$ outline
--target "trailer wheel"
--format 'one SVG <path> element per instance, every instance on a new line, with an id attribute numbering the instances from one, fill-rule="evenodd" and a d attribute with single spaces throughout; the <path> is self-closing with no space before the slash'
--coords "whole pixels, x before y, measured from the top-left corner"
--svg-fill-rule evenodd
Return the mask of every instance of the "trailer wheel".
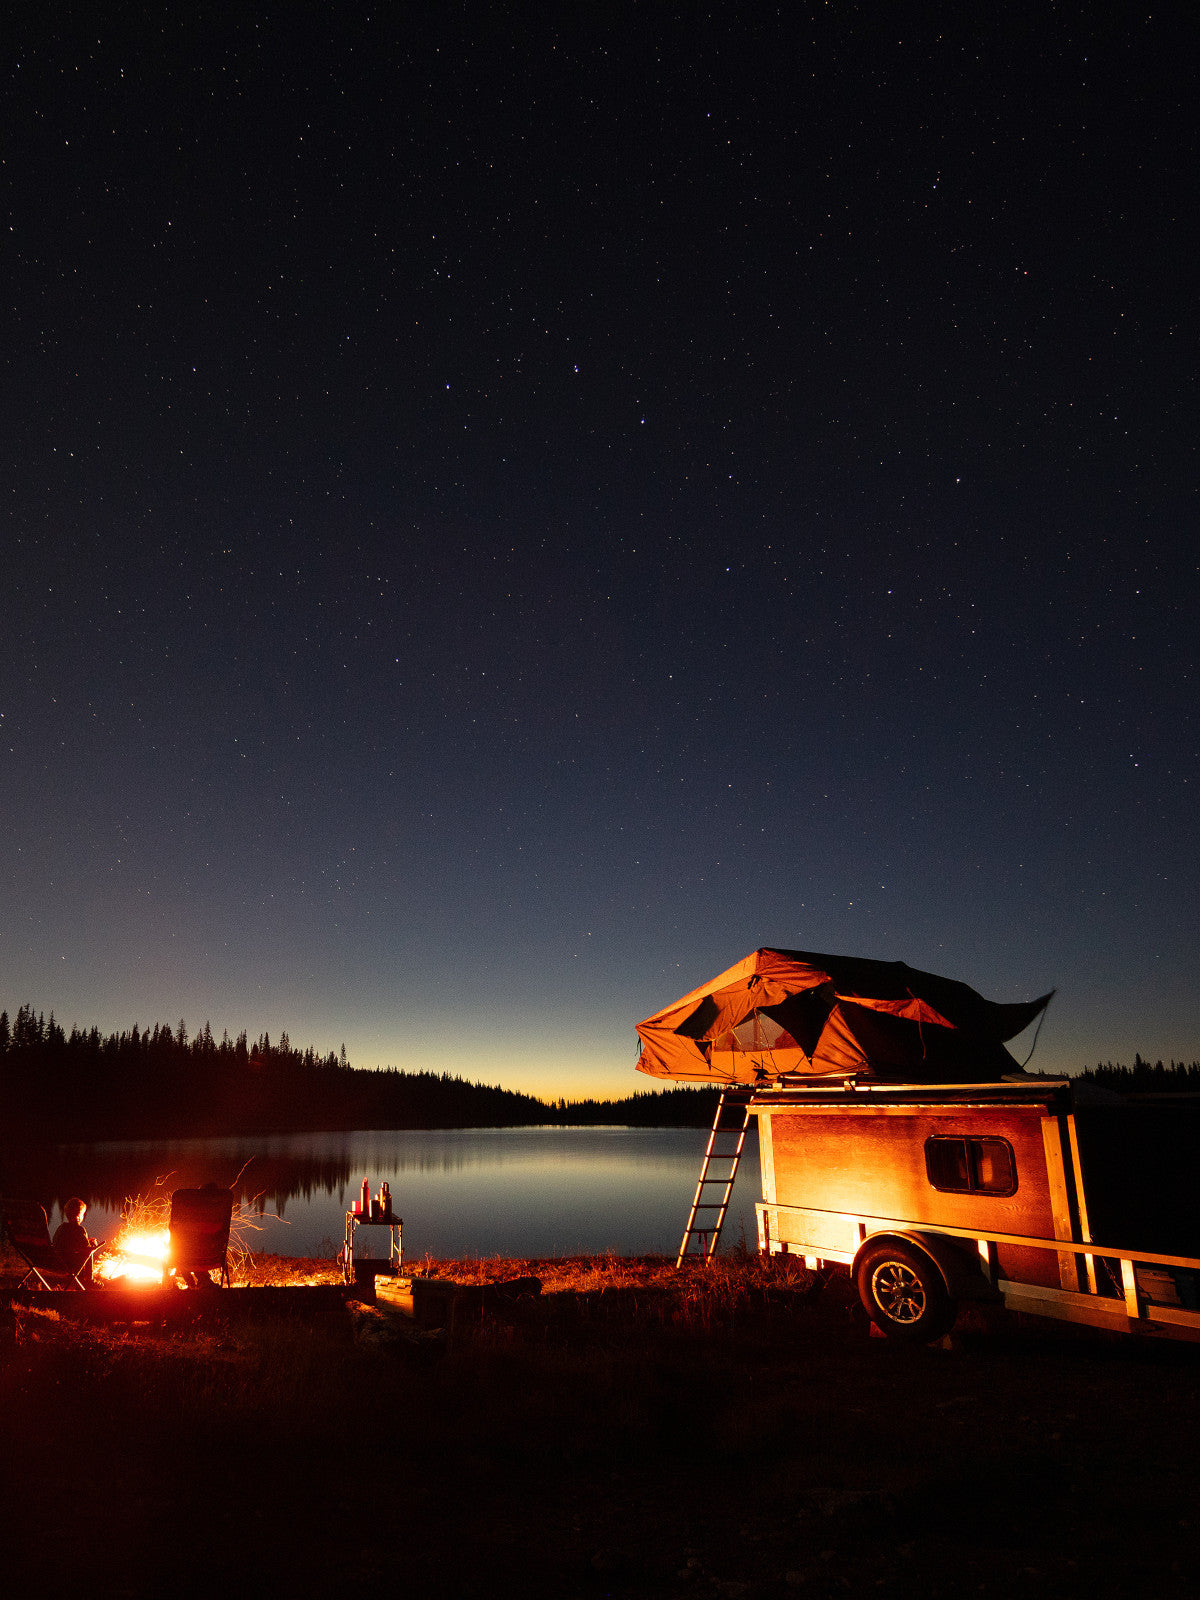
<path id="1" fill-rule="evenodd" d="M 934 1262 L 919 1250 L 900 1241 L 885 1241 L 865 1247 L 855 1270 L 859 1296 L 871 1320 L 890 1338 L 915 1343 L 929 1343 L 949 1331 L 955 1321 L 956 1307 Z"/>

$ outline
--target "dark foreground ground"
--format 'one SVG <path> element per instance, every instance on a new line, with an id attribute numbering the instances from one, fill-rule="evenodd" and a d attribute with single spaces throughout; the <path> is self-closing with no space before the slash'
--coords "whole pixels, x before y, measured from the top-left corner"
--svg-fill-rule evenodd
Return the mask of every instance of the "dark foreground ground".
<path id="1" fill-rule="evenodd" d="M 0 1296 L 0 1413 L 3 1428 L 4 1588 L 15 1595 L 103 1597 L 367 1595 L 580 1597 L 627 1596 L 1193 1596 L 1200 1593 L 1200 1512 L 1196 1472 L 1200 1346 L 1153 1346 L 1033 1323 L 956 1334 L 953 1349 L 903 1349 L 871 1338 L 843 1280 L 819 1294 L 749 1257 L 675 1273 L 659 1259 L 424 1264 L 460 1282 L 538 1273 L 544 1292 L 534 1300 L 467 1306 L 449 1336 L 405 1337 L 389 1312 L 345 1308 L 334 1293 L 284 1297 L 260 1311 L 211 1309 L 185 1326 L 90 1325 Z M 259 1258 L 258 1282 L 335 1282 L 331 1265 Z"/>

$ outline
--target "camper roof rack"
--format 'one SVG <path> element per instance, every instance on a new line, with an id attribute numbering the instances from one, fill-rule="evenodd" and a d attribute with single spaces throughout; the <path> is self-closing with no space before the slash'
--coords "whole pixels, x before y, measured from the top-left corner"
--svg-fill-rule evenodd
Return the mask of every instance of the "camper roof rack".
<path id="1" fill-rule="evenodd" d="M 755 1094 L 780 1092 L 817 1095 L 854 1094 L 875 1096 L 920 1095 L 955 1096 L 1028 1092 L 1032 1094 L 1043 1094 L 1069 1087 L 1073 1080 L 1067 1076 L 1055 1077 L 1011 1076 L 1000 1079 L 960 1083 L 940 1082 L 890 1082 L 858 1074 L 821 1076 L 783 1074 L 768 1083 L 756 1085 Z"/>

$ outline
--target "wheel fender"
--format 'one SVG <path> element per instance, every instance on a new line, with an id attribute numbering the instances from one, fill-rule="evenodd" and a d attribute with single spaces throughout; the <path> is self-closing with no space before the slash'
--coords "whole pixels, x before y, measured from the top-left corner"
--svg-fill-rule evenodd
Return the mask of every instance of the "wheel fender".
<path id="1" fill-rule="evenodd" d="M 856 1254 L 852 1270 L 855 1275 L 864 1250 L 888 1240 L 902 1241 L 921 1252 L 931 1260 L 936 1267 L 948 1294 L 952 1300 L 989 1298 L 995 1295 L 979 1266 L 957 1241 L 944 1236 L 909 1230 L 888 1230 L 868 1235 Z"/>

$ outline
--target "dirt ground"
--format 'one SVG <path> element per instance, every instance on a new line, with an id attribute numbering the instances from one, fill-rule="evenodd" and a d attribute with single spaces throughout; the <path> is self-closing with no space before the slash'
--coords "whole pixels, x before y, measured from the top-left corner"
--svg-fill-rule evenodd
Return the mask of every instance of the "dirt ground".
<path id="1" fill-rule="evenodd" d="M 283 1296 L 265 1308 L 213 1292 L 183 1325 L 80 1323 L 47 1300 L 33 1307 L 0 1294 L 0 1398 L 8 1444 L 2 1464 L 8 1592 L 44 1596 L 313 1596 L 380 1587 L 430 1598 L 506 1594 L 558 1600 L 611 1596 L 1072 1595 L 1200 1594 L 1200 1520 L 1195 1463 L 1200 1401 L 1200 1346 L 1156 1345 L 1034 1321 L 960 1328 L 948 1349 L 896 1347 L 872 1336 L 844 1278 L 810 1294 L 811 1280 L 748 1257 L 676 1272 L 660 1259 L 422 1263 L 431 1274 L 474 1284 L 536 1273 L 542 1294 L 513 1300 L 464 1295 L 450 1334 L 418 1332 L 387 1308 L 346 1307 L 335 1293 Z M 259 1258 L 248 1281 L 313 1286 L 337 1282 L 332 1264 Z"/>

